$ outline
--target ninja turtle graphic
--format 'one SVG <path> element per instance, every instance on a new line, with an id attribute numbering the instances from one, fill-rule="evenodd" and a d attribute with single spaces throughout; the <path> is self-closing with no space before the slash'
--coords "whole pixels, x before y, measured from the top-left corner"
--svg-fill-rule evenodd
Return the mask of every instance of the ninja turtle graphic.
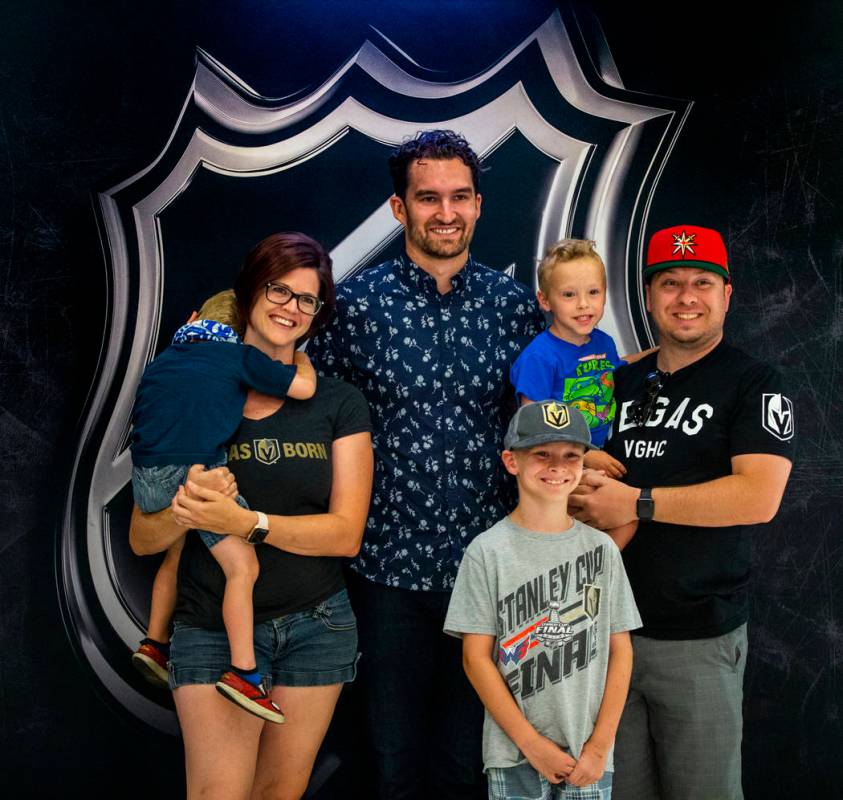
<path id="1" fill-rule="evenodd" d="M 586 418 L 590 428 L 595 428 L 612 421 L 615 415 L 614 382 L 613 372 L 608 370 L 602 373 L 567 379 L 565 383 L 564 395 L 565 401 L 582 412 Z"/>

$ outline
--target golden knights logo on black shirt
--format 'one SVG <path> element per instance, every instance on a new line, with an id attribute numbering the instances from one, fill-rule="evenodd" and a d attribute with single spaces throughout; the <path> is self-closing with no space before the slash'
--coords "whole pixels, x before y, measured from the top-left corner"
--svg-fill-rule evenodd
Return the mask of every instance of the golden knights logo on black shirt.
<path id="1" fill-rule="evenodd" d="M 229 447 L 228 458 L 229 462 L 236 461 L 248 461 L 254 459 L 266 465 L 273 465 L 281 459 L 299 458 L 306 459 L 328 460 L 328 454 L 327 445 L 323 442 L 296 442 L 280 441 L 276 438 L 261 438 L 246 442 L 234 443 Z"/>
<path id="2" fill-rule="evenodd" d="M 265 464 L 270 465 L 278 461 L 280 457 L 280 449 L 277 439 L 269 439 L 266 438 L 253 440 L 255 457 L 259 461 Z"/>

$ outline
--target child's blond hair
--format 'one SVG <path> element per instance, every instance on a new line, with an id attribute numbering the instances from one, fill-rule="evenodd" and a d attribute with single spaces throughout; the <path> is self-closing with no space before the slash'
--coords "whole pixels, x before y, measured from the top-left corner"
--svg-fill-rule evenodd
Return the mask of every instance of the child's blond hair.
<path id="1" fill-rule="evenodd" d="M 213 320 L 229 326 L 242 338 L 245 327 L 241 321 L 233 289 L 229 289 L 220 292 L 207 299 L 203 304 L 198 313 L 198 318 Z"/>
<path id="2" fill-rule="evenodd" d="M 595 249 L 595 242 L 591 240 L 570 238 L 565 238 L 550 246 L 538 267 L 538 282 L 540 290 L 546 295 L 550 294 L 552 275 L 555 268 L 559 264 L 569 262 L 579 258 L 589 258 L 597 262 L 603 270 L 604 286 L 606 282 L 606 274 L 604 262 Z"/>

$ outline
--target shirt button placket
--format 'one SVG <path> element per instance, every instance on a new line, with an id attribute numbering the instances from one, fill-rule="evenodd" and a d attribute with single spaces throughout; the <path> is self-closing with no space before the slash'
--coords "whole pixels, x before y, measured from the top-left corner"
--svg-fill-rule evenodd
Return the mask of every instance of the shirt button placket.
<path id="1" fill-rule="evenodd" d="M 453 316 L 451 311 L 454 292 L 453 288 L 450 292 L 440 296 L 440 316 L 443 346 L 443 359 L 444 365 L 442 386 L 443 400 L 439 423 L 441 427 L 443 447 L 442 457 L 444 489 L 444 501 L 439 518 L 439 523 L 443 529 L 440 534 L 441 539 L 449 538 L 448 514 L 454 503 L 455 463 L 447 463 L 447 454 L 450 444 L 449 432 L 446 424 L 448 416 L 453 407 L 452 401 L 454 386 L 456 350 Z"/>

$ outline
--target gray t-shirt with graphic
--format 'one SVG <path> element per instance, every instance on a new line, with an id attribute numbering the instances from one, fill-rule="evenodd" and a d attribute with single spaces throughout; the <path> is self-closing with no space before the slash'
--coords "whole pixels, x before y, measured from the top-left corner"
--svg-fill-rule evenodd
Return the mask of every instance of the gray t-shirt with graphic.
<path id="1" fill-rule="evenodd" d="M 578 521 L 561 533 L 544 533 L 523 529 L 505 518 L 472 541 L 462 559 L 444 626 L 445 633 L 460 637 L 464 632 L 495 636 L 495 661 L 515 700 L 529 722 L 542 734 L 578 757 L 592 731 L 602 701 L 607 670 L 609 635 L 638 628 L 641 622 L 617 546 L 607 535 Z M 487 712 L 484 725 L 483 750 L 485 768 L 515 766 L 526 761 L 517 747 Z M 607 759 L 607 771 L 612 769 L 612 752 Z"/>

